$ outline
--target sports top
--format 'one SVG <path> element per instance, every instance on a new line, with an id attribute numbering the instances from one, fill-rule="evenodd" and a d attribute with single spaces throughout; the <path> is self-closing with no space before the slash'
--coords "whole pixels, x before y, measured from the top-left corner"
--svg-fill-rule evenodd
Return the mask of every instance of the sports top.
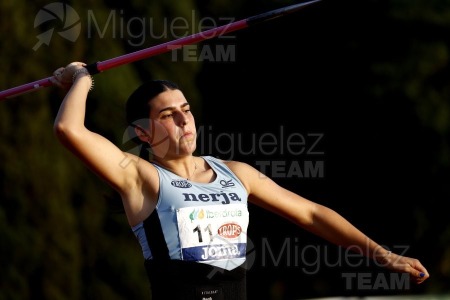
<path id="1" fill-rule="evenodd" d="M 146 220 L 132 227 L 133 231 L 141 246 L 144 258 L 148 260 L 178 260 L 202 263 L 228 270 L 232 270 L 245 262 L 247 238 L 246 234 L 248 225 L 249 217 L 247 206 L 247 191 L 235 174 L 221 161 L 211 156 L 202 156 L 216 174 L 216 178 L 210 183 L 201 183 L 190 181 L 154 163 L 159 175 L 160 187 L 156 208 Z"/>

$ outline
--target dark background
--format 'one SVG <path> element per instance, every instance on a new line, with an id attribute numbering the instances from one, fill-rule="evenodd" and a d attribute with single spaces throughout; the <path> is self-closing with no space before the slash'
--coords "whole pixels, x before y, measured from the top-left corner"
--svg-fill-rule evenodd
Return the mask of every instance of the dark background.
<path id="1" fill-rule="evenodd" d="M 446 138 L 427 126 L 421 118 L 420 103 L 427 102 L 423 95 L 412 95 L 418 98 L 413 100 L 398 85 L 419 90 L 426 87 L 410 86 L 423 84 L 440 91 L 449 81 L 444 67 L 422 82 L 407 77 L 419 77 L 421 60 L 430 57 L 409 57 L 418 43 L 434 43 L 440 36 L 438 29 L 424 21 L 396 20 L 390 18 L 389 11 L 394 6 L 394 2 L 370 1 L 325 1 L 295 14 L 236 33 L 237 62 L 232 64 L 205 63 L 197 81 L 204 96 L 202 122 L 211 125 L 217 133 L 225 132 L 242 133 L 242 149 L 249 149 L 256 143 L 250 138 L 253 134 L 260 138 L 264 133 L 276 134 L 282 126 L 286 137 L 297 132 L 306 138 L 306 148 L 324 153 L 319 155 L 282 153 L 281 147 L 272 155 L 235 153 L 234 159 L 246 161 L 254 165 L 259 161 L 284 161 L 287 167 L 298 161 L 323 161 L 324 176 L 320 178 L 282 175 L 274 179 L 284 186 L 310 199 L 335 209 L 375 240 L 391 249 L 407 249 L 405 255 L 417 257 L 427 266 L 433 266 L 435 257 L 443 255 L 444 248 L 440 248 L 437 236 L 443 236 L 448 229 L 447 211 L 438 208 L 446 199 L 445 177 L 448 171 L 437 159 Z M 347 290 L 342 273 L 356 271 L 348 267 L 341 251 L 299 230 L 293 225 L 258 208 L 251 207 L 250 236 L 255 244 L 256 262 L 250 271 L 249 282 L 250 295 L 258 299 L 265 298 L 268 292 L 285 295 L 288 299 L 336 295 L 355 296 L 355 290 Z M 335 268 L 323 262 L 316 275 L 303 272 L 304 264 L 297 269 L 291 252 L 313 245 L 326 252 L 330 262 L 339 262 Z M 427 290 L 427 285 L 404 291 L 373 289 L 357 291 L 360 296 L 371 295 L 421 293 Z M 263 256 L 264 238 L 270 241 L 274 255 L 281 255 L 280 263 L 274 263 L 273 257 Z M 380 269 L 371 269 L 368 262 L 355 269 L 359 274 L 373 272 L 372 285 Z M 314 134 L 324 135 L 316 145 Z M 275 174 L 273 168 L 267 168 L 267 174 Z M 389 72 L 403 73 L 393 78 Z M 398 71 L 399 65 L 409 70 Z M 286 249 L 291 249 L 290 261 Z M 249 15 L 254 6 L 248 5 Z M 375 72 L 385 67 L 387 71 Z"/>
<path id="2" fill-rule="evenodd" d="M 179 83 L 194 108 L 198 127 L 204 130 L 198 145 L 198 154 L 244 161 L 257 167 L 263 162 L 271 164 L 264 171 L 280 184 L 305 197 L 336 210 L 374 240 L 395 252 L 419 258 L 432 276 L 424 285 L 406 288 L 373 288 L 377 275 L 391 276 L 383 269 L 366 260 L 355 268 L 342 250 L 300 229 L 280 217 L 252 205 L 249 232 L 250 244 L 248 286 L 249 299 L 292 299 L 340 296 L 403 295 L 434 295 L 448 293 L 450 226 L 446 207 L 449 197 L 449 38 L 448 1 L 323 1 L 293 14 L 232 33 L 230 39 L 220 38 L 199 43 L 199 49 L 235 46 L 234 60 L 222 61 L 211 59 L 174 60 L 168 53 L 96 75 L 94 91 L 89 96 L 87 125 L 120 144 L 126 144 L 123 105 L 130 92 L 147 78 L 167 78 Z M 116 213 L 107 199 L 112 192 L 57 143 L 52 134 L 52 122 L 63 94 L 55 88 L 48 89 L 4 101 L 0 105 L 0 122 L 3 139 L 0 154 L 4 161 L 0 170 L 2 189 L 0 208 L 0 227 L 2 270 L 0 277 L 0 299 L 136 299 L 149 295 L 139 247 L 122 214 Z M 110 1 L 66 2 L 80 14 L 82 33 L 75 43 L 54 35 L 50 43 L 33 52 L 37 34 L 46 28 L 32 26 L 36 13 L 49 2 L 41 1 L 30 5 L 19 2 L 1 4 L 1 88 L 5 89 L 48 76 L 58 67 L 75 60 L 90 62 L 106 59 L 161 43 L 164 39 L 148 39 L 144 45 L 131 45 L 130 32 L 143 30 L 134 22 L 128 36 L 112 36 L 109 26 L 103 35 L 87 36 L 87 10 L 94 13 L 99 23 L 104 24 L 112 11 L 128 21 L 135 16 L 158 23 L 183 16 L 189 19 L 193 10 L 198 17 L 222 20 L 226 17 L 240 19 L 293 4 L 286 1 L 221 1 L 125 3 Z M 281 161 L 287 168 L 306 162 L 323 163 L 321 176 L 303 176 L 283 170 L 277 174 L 273 164 Z M 305 137 L 305 152 L 298 154 L 286 149 L 286 138 L 293 135 Z M 371 275 L 368 288 L 347 285 L 344 273 Z M 277 148 L 261 146 L 260 137 L 269 134 L 285 142 Z M 315 248 L 320 252 L 303 254 L 302 250 Z M 317 269 L 305 265 L 315 259 Z M 59 31 L 65 25 L 50 23 Z M 255 149 L 253 154 L 241 150 Z M 275 150 L 270 155 L 262 150 Z"/>

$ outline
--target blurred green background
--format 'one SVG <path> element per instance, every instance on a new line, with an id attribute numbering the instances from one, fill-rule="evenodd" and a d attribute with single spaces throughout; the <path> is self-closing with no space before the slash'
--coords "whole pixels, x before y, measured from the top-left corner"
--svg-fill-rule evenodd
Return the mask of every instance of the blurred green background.
<path id="1" fill-rule="evenodd" d="M 285 173 L 275 179 L 288 188 L 338 211 L 375 240 L 391 248 L 406 246 L 406 255 L 419 258 L 432 275 L 424 285 L 403 289 L 349 288 L 341 275 L 345 272 L 384 272 L 370 263 L 355 269 L 343 263 L 335 268 L 323 262 L 315 274 L 307 274 L 301 264 L 294 265 L 285 255 L 283 245 L 300 252 L 303 247 L 313 245 L 327 251 L 330 258 L 339 258 L 338 249 L 299 230 L 286 221 L 252 206 L 249 233 L 254 249 L 248 283 L 249 299 L 296 299 L 312 297 L 390 295 L 442 295 L 450 292 L 450 220 L 448 212 L 449 188 L 450 71 L 449 58 L 450 36 L 450 0 L 324 1 L 287 17 L 233 33 L 229 37 L 206 41 L 186 52 L 168 53 L 113 69 L 95 76 L 95 87 L 88 102 L 87 125 L 122 146 L 126 144 L 124 113 L 124 104 L 128 96 L 142 81 L 152 78 L 166 78 L 179 83 L 193 107 L 203 135 L 199 142 L 198 153 L 245 161 L 256 166 L 263 161 L 271 163 L 268 172 L 274 174 L 274 161 L 281 161 L 290 166 L 299 161 L 322 161 L 325 174 L 314 178 Z M 117 203 L 110 201 L 112 191 L 57 142 L 52 131 L 53 120 L 64 93 L 51 87 L 0 102 L 1 159 L 0 240 L 0 299 L 150 299 L 150 289 L 143 266 L 142 253 Z M 73 61 L 94 62 L 108 59 L 198 32 L 201 26 L 221 25 L 295 3 L 287 1 L 140 1 L 86 0 L 65 2 L 5 0 L 0 3 L 0 89 L 4 90 L 50 76 L 55 69 Z M 299 133 L 306 137 L 323 136 L 315 148 L 323 154 L 281 152 L 279 147 L 274 155 L 248 150 L 254 143 L 252 137 L 272 133 L 281 139 L 280 127 L 288 134 Z M 281 257 L 279 264 L 267 257 L 267 240 L 273 252 Z M 221 132 L 234 136 L 233 144 L 219 139 Z M 229 50 L 229 56 L 219 55 L 221 50 Z"/>

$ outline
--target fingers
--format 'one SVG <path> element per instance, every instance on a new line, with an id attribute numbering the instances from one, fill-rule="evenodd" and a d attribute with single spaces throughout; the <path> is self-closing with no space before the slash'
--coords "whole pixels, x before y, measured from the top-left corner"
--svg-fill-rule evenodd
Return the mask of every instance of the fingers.
<path id="1" fill-rule="evenodd" d="M 423 282 L 431 276 L 429 274 L 425 267 L 423 267 L 421 263 L 417 261 L 417 263 L 412 267 L 414 267 L 413 276 L 415 277 L 414 280 L 417 284 L 419 284 Z"/>
<path id="2" fill-rule="evenodd" d="M 416 283 L 416 284 L 420 284 L 422 283 L 429 278 L 429 275 L 430 274 L 418 271 L 416 272 L 414 272 L 413 275 L 412 281 Z"/>
<path id="3" fill-rule="evenodd" d="M 53 77 L 50 79 L 53 84 L 59 88 L 68 89 L 72 86 L 73 80 L 73 76 L 77 70 L 86 66 L 87 66 L 85 63 L 81 62 L 71 62 L 65 67 L 61 67 L 55 70 L 53 74 Z"/>
<path id="4" fill-rule="evenodd" d="M 419 260 L 410 258 L 406 258 L 409 259 L 409 264 L 411 268 L 412 269 L 408 272 L 411 274 L 411 280 L 417 284 L 421 284 L 422 283 L 429 278 L 429 274 L 425 267 L 421 264 Z"/>
<path id="5" fill-rule="evenodd" d="M 61 67 L 57 69 L 53 72 L 53 77 L 50 79 L 53 84 L 60 88 L 64 88 L 64 87 L 61 82 L 62 76 L 62 72 L 63 74 L 64 69 L 65 68 Z"/>
<path id="6" fill-rule="evenodd" d="M 60 78 L 61 75 L 62 77 L 62 72 L 63 74 L 65 68 L 63 67 L 59 67 L 61 68 L 56 69 L 53 74 L 55 78 Z"/>
<path id="7" fill-rule="evenodd" d="M 81 67 L 85 67 L 86 65 L 85 63 L 81 62 L 73 62 L 69 64 L 65 67 L 68 69 L 73 69 L 75 70 Z"/>
<path id="8" fill-rule="evenodd" d="M 398 255 L 395 259 L 391 260 L 389 268 L 397 272 L 405 272 L 410 274 L 411 281 L 417 284 L 421 284 L 422 283 L 429 278 L 429 274 L 425 267 L 421 263 L 418 259 L 402 256 Z"/>
<path id="9" fill-rule="evenodd" d="M 66 89 L 70 88 L 72 82 L 67 79 L 67 75 L 66 68 L 62 67 L 56 69 L 53 74 L 53 77 L 50 79 L 53 84 L 60 88 Z"/>
<path id="10" fill-rule="evenodd" d="M 69 63 L 66 67 L 61 67 L 55 70 L 53 74 L 57 79 L 60 78 L 64 78 L 64 75 L 68 76 L 67 75 L 67 73 L 72 73 L 76 71 L 78 69 L 86 66 L 86 64 L 82 62 L 71 62 L 73 63 Z M 71 74 L 70 74 L 68 75 L 73 75 Z"/>
<path id="11" fill-rule="evenodd" d="M 50 80 L 52 83 L 54 85 L 60 88 L 63 88 L 62 84 L 54 77 L 56 76 L 54 76 L 50 78 Z"/>

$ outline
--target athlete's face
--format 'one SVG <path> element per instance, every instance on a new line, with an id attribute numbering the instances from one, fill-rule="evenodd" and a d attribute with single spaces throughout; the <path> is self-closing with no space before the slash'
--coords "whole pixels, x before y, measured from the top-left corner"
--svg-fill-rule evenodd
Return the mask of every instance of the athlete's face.
<path id="1" fill-rule="evenodd" d="M 151 139 L 150 143 L 155 156 L 163 158 L 168 156 L 170 157 L 192 153 L 196 147 L 196 132 L 195 121 L 190 109 L 190 106 L 183 94 L 180 90 L 169 90 L 160 94 L 150 101 L 150 117 L 151 123 L 149 129 L 149 135 Z"/>

